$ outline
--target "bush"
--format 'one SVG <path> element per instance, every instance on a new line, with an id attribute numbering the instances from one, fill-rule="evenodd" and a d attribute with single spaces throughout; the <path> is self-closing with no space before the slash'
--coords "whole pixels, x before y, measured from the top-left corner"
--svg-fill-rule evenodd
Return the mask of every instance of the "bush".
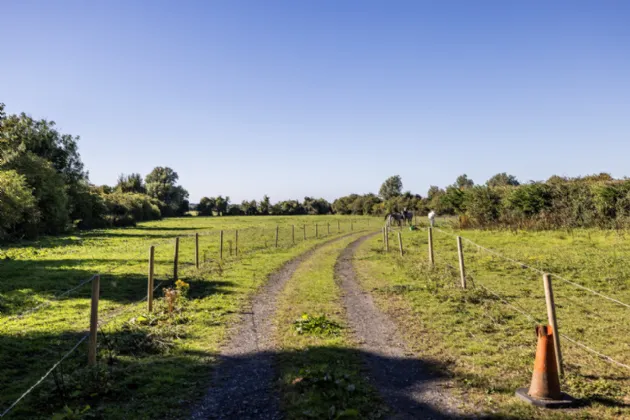
<path id="1" fill-rule="evenodd" d="M 8 171 L 0 171 L 0 240 L 6 239 L 17 236 L 21 232 L 35 234 L 40 215 L 37 206 L 36 200 L 27 184 L 25 177 L 12 170 Z"/>
<path id="2" fill-rule="evenodd" d="M 106 194 L 102 196 L 107 209 L 107 216 L 104 218 L 109 226 L 134 226 L 138 222 L 161 219 L 161 213 L 158 201 L 144 194 L 116 192 L 112 194 Z"/>

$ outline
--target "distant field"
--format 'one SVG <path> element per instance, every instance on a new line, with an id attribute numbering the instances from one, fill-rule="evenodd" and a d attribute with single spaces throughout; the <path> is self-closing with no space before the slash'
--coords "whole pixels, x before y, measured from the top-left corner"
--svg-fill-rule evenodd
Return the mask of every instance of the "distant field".
<path id="1" fill-rule="evenodd" d="M 12 416 L 28 418 L 50 418 L 52 413 L 60 412 L 65 404 L 79 412 L 89 403 L 91 415 L 109 418 L 127 418 L 136 410 L 144 410 L 148 419 L 169 414 L 175 416 L 183 410 L 182 399 L 196 397 L 204 388 L 196 386 L 207 379 L 207 371 L 198 367 L 211 362 L 229 322 L 242 304 L 264 281 L 267 275 L 284 262 L 327 238 L 377 225 L 378 219 L 359 217 L 306 216 L 299 217 L 190 217 L 143 223 L 135 228 L 102 230 L 9 245 L 0 249 L 0 413 L 33 384 L 83 336 L 88 328 L 90 285 L 86 284 L 61 299 L 55 298 L 96 274 L 101 274 L 100 320 L 111 322 L 102 327 L 100 358 L 111 362 L 102 364 L 102 371 L 82 371 L 86 360 L 85 343 L 45 382 L 15 408 Z M 146 304 L 142 302 L 147 292 L 147 262 L 150 245 L 156 248 L 156 284 L 172 285 L 174 242 L 180 236 L 179 277 L 190 284 L 190 303 L 180 326 L 171 322 L 156 334 L 129 324 L 130 319 L 144 313 Z M 195 269 L 195 233 L 199 233 L 201 268 Z M 224 230 L 223 260 L 219 260 L 219 233 Z M 87 388 L 84 376 L 97 375 Z M 240 254 L 236 257 L 236 229 Z M 278 231 L 278 248 L 276 248 L 276 227 Z M 161 297 L 161 286 L 155 296 Z"/>
<path id="2" fill-rule="evenodd" d="M 547 319 L 541 274 L 529 267 L 552 273 L 560 333 L 626 365 L 630 365 L 630 309 L 561 280 L 557 275 L 624 303 L 630 303 L 630 233 L 621 231 L 584 230 L 543 232 L 478 231 L 474 230 L 454 231 L 445 224 L 442 231 L 434 229 L 435 270 L 428 263 L 428 243 L 426 230 L 410 231 L 406 228 L 401 232 L 406 255 L 403 259 L 398 254 L 398 240 L 395 231 L 390 236 L 390 254 L 384 254 L 382 237 L 375 237 L 364 245 L 356 262 L 366 289 L 371 290 L 380 306 L 398 320 L 419 356 L 435 359 L 447 364 L 462 387 L 462 393 L 478 407 L 501 415 L 521 417 L 570 417 L 576 414 L 557 413 L 533 409 L 514 398 L 516 388 L 529 385 L 534 360 L 536 340 L 533 328 L 536 323 L 545 324 Z M 566 374 L 563 390 L 582 400 L 588 406 L 577 417 L 613 418 L 630 416 L 630 369 L 609 362 L 562 338 Z M 451 235 L 460 235 L 482 246 L 523 264 L 513 262 L 463 240 L 469 289 L 461 290 L 455 237 Z"/>

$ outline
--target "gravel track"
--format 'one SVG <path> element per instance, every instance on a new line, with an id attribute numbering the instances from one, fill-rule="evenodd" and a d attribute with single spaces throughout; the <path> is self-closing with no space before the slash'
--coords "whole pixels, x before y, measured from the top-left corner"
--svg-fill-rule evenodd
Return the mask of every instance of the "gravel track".
<path id="1" fill-rule="evenodd" d="M 353 257 L 359 246 L 377 233 L 361 237 L 343 250 L 338 259 L 335 268 L 336 279 L 342 288 L 344 302 L 350 327 L 353 331 L 359 347 L 371 374 L 371 379 L 385 401 L 393 411 L 392 419 L 412 419 L 416 418 L 429 419 L 459 418 L 456 401 L 448 394 L 448 382 L 434 373 L 429 373 L 429 364 L 413 357 L 398 331 L 394 322 L 376 307 L 370 294 L 362 290 L 356 279 L 356 274 L 352 263 Z"/>

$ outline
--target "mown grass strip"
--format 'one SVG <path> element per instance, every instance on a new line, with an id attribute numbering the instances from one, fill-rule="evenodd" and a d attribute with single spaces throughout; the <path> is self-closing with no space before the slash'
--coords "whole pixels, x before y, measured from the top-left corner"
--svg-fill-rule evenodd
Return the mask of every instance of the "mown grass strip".
<path id="1" fill-rule="evenodd" d="M 356 349 L 346 325 L 344 308 L 340 296 L 340 289 L 334 279 L 334 266 L 340 251 L 361 235 L 355 235 L 324 247 L 301 265 L 279 298 L 275 320 L 277 327 L 276 337 L 281 385 L 283 408 L 289 419 L 317 418 L 378 418 L 385 413 L 385 409 L 377 395 L 364 376 L 361 355 Z"/>

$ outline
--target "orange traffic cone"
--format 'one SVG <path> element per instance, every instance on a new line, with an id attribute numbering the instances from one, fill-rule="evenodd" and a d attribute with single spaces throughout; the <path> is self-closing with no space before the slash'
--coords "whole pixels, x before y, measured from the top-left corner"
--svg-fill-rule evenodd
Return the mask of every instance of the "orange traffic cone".
<path id="1" fill-rule="evenodd" d="M 520 388 L 516 391 L 516 395 L 525 401 L 537 406 L 548 408 L 563 408 L 568 407 L 574 404 L 575 400 L 566 394 L 561 392 L 560 387 L 560 383 L 555 353 L 553 335 L 553 330 L 551 326 L 536 326 L 536 333 L 538 338 L 536 356 L 531 384 L 529 388 Z"/>

